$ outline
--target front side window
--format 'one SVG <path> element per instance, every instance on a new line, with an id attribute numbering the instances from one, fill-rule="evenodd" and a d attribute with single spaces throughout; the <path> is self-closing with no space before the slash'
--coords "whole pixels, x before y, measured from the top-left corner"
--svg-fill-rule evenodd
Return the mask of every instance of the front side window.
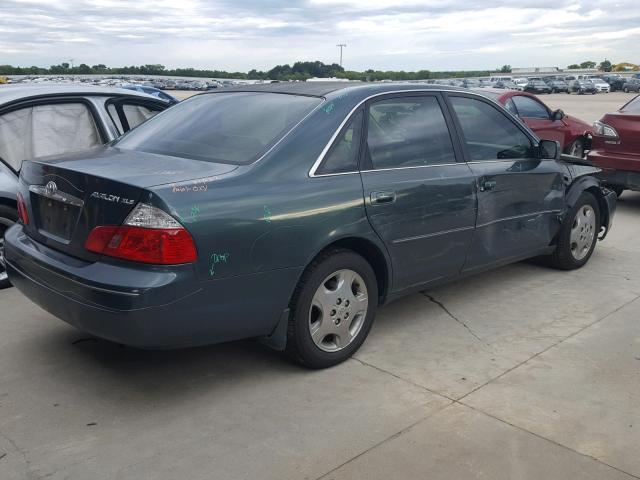
<path id="1" fill-rule="evenodd" d="M 503 159 L 530 158 L 534 157 L 535 152 L 531 141 L 513 122 L 496 108 L 480 100 L 466 97 L 451 97 L 451 103 L 461 126 L 465 144 L 471 161 L 477 161 Z"/>
<path id="2" fill-rule="evenodd" d="M 151 119 L 121 138 L 116 145 L 121 148 L 212 162 L 240 165 L 251 164 L 266 152 L 321 102 L 320 98 L 297 95 L 266 92 L 225 92 L 195 96 L 176 105 L 161 115 Z"/>
<path id="3" fill-rule="evenodd" d="M 432 96 L 423 97 L 403 97 L 380 101 L 372 104 L 369 109 L 367 143 L 367 159 L 373 169 L 412 167 L 452 163 L 456 161 L 452 142 L 446 122 L 437 98 Z"/>
<path id="4" fill-rule="evenodd" d="M 513 102 L 514 102 L 520 117 L 525 118 L 530 118 L 549 119 L 549 113 L 545 107 L 534 99 L 524 96 L 519 95 L 512 97 Z"/>
<path id="5" fill-rule="evenodd" d="M 0 159 L 4 160 L 12 169 L 19 171 L 23 160 L 45 156 L 61 154 L 92 148 L 102 143 L 95 121 L 88 107 L 83 103 L 62 103 L 54 104 L 36 105 L 12 111 L 0 116 Z"/>
<path id="6" fill-rule="evenodd" d="M 358 155 L 361 137 L 363 113 L 360 111 L 351 118 L 330 149 L 324 161 L 316 173 L 321 174 L 329 174 L 353 172 L 358 170 Z"/>

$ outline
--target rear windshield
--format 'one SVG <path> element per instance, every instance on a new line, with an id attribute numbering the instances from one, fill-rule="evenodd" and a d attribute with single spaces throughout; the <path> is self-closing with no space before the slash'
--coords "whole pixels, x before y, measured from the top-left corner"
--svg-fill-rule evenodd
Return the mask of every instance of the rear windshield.
<path id="1" fill-rule="evenodd" d="M 123 136 L 116 146 L 120 148 L 213 162 L 239 165 L 252 163 L 265 153 L 308 113 L 321 102 L 320 98 L 264 92 L 225 92 L 197 96 L 180 103 Z"/>
<path id="2" fill-rule="evenodd" d="M 621 111 L 636 114 L 640 114 L 640 95 L 638 96 L 637 96 L 621 108 Z"/>

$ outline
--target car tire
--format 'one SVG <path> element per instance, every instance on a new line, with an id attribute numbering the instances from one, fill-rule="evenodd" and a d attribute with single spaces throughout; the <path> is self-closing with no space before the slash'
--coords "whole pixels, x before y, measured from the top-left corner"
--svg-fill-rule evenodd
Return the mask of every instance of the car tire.
<path id="1" fill-rule="evenodd" d="M 584 157 L 585 150 L 585 146 L 584 142 L 580 139 L 575 139 L 569 146 L 566 151 L 568 155 L 574 156 L 580 158 Z"/>
<path id="2" fill-rule="evenodd" d="M 3 247 L 4 241 L 4 234 L 7 229 L 17 221 L 18 217 L 18 212 L 14 209 L 5 205 L 0 205 L 0 289 L 10 288 L 11 284 L 7 276 L 6 270 L 4 266 L 4 251 Z"/>
<path id="3" fill-rule="evenodd" d="M 594 195 L 588 192 L 583 192 L 575 204 L 566 215 L 558 235 L 556 249 L 550 258 L 550 263 L 553 267 L 564 270 L 571 270 L 580 268 L 586 264 L 594 251 L 600 226 L 600 212 L 598 203 Z"/>
<path id="4" fill-rule="evenodd" d="M 342 362 L 354 354 L 366 339 L 373 323 L 378 305 L 378 292 L 376 276 L 370 264 L 362 257 L 351 250 L 341 249 L 332 249 L 320 255 L 307 267 L 300 280 L 292 297 L 290 305 L 290 316 L 288 326 L 286 352 L 291 359 L 309 368 L 327 368 Z"/>

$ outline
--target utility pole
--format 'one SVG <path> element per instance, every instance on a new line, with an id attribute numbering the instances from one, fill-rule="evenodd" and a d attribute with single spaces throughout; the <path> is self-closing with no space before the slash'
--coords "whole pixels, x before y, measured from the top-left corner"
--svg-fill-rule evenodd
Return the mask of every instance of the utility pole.
<path id="1" fill-rule="evenodd" d="M 342 68 L 343 58 L 343 48 L 345 48 L 347 46 L 346 43 L 337 44 L 337 45 L 340 49 L 340 62 L 339 64 Z"/>

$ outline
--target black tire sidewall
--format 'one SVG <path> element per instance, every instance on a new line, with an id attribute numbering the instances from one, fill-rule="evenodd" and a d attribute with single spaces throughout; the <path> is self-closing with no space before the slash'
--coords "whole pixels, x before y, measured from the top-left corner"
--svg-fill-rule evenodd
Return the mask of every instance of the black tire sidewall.
<path id="1" fill-rule="evenodd" d="M 302 286 L 292 306 L 292 315 L 290 322 L 289 337 L 287 343 L 292 349 L 297 360 L 310 368 L 324 368 L 332 366 L 345 360 L 358 350 L 367 337 L 373 323 L 377 308 L 378 298 L 377 280 L 374 271 L 366 260 L 356 253 L 349 251 L 339 251 L 331 254 L 312 266 L 301 278 Z M 369 300 L 365 321 L 358 335 L 350 345 L 337 352 L 326 352 L 317 347 L 312 339 L 308 324 L 309 311 L 313 297 L 320 284 L 331 274 L 342 269 L 349 269 L 355 271 L 361 276 L 365 283 Z"/>

